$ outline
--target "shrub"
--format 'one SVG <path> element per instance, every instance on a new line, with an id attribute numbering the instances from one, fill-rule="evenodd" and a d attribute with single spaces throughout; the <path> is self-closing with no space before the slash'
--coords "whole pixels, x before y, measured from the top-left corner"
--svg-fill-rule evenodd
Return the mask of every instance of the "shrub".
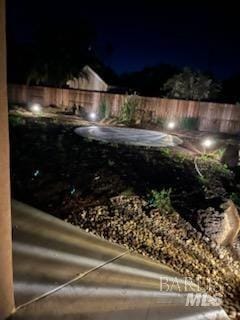
<path id="1" fill-rule="evenodd" d="M 172 77 L 168 79 L 163 88 L 166 93 L 168 97 L 172 98 L 201 101 L 202 100 L 208 100 L 215 99 L 219 94 L 221 90 L 221 85 L 212 78 L 205 74 L 198 71 L 194 71 L 188 68 L 184 68 L 183 72 L 176 74 Z"/>
<path id="2" fill-rule="evenodd" d="M 107 102 L 105 101 L 107 100 L 102 100 L 99 106 L 98 117 L 100 120 L 103 119 L 108 118 L 110 114 L 110 108 Z"/>
<path id="3" fill-rule="evenodd" d="M 186 118 L 182 118 L 180 122 L 180 127 L 181 129 L 190 130 L 198 130 L 199 126 L 199 119 L 194 117 L 184 117 Z"/>
<path id="4" fill-rule="evenodd" d="M 130 124 L 133 122 L 135 114 L 138 104 L 136 98 L 133 96 L 129 96 L 131 97 L 127 97 L 121 109 L 119 119 L 122 122 L 126 124 Z"/>
<path id="5" fill-rule="evenodd" d="M 164 189 L 160 191 L 152 190 L 151 195 L 151 197 L 150 201 L 151 205 L 164 211 L 169 212 L 173 211 L 173 210 L 170 197 L 171 191 L 171 189 Z"/>
<path id="6" fill-rule="evenodd" d="M 159 117 L 156 119 L 156 123 L 160 128 L 164 128 L 166 125 L 166 119 L 164 118 Z"/>
<path id="7" fill-rule="evenodd" d="M 10 115 L 9 118 L 9 124 L 14 127 L 17 126 L 24 125 L 26 121 L 21 116 L 15 115 Z"/>

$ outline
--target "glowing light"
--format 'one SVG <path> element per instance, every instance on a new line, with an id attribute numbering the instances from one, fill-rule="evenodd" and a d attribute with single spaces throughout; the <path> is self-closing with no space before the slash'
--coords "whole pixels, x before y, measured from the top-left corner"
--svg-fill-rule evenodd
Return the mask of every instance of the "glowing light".
<path id="1" fill-rule="evenodd" d="M 92 112 L 91 112 L 89 115 L 90 119 L 92 120 L 96 120 L 96 116 L 97 118 L 96 113 Z"/>
<path id="2" fill-rule="evenodd" d="M 34 103 L 36 104 L 33 104 L 30 108 L 31 112 L 35 114 L 39 114 L 42 110 L 42 108 L 40 104 Z"/>
<path id="3" fill-rule="evenodd" d="M 176 127 L 176 123 L 172 121 L 171 121 L 167 124 L 167 128 L 170 129 L 174 129 Z"/>
<path id="4" fill-rule="evenodd" d="M 210 138 L 206 138 L 206 139 L 202 141 L 202 146 L 206 148 L 211 148 L 215 143 L 215 141 L 214 140 Z"/>
<path id="5" fill-rule="evenodd" d="M 36 170 L 33 175 L 36 177 L 40 174 L 40 171 L 38 170 Z"/>
<path id="6" fill-rule="evenodd" d="M 73 195 L 76 191 L 75 187 L 73 187 L 70 192 L 71 195 Z"/>

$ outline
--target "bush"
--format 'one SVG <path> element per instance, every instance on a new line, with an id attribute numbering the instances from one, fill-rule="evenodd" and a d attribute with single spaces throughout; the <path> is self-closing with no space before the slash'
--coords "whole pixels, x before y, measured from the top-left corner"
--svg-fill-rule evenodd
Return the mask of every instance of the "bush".
<path id="1" fill-rule="evenodd" d="M 107 102 L 105 101 L 107 100 L 102 100 L 100 104 L 98 113 L 98 117 L 101 121 L 101 119 L 109 118 L 110 112 L 110 108 Z"/>
<path id="2" fill-rule="evenodd" d="M 24 120 L 21 116 L 15 115 L 10 115 L 9 118 L 9 124 L 14 127 L 24 125 L 26 123 L 25 118 Z"/>
<path id="3" fill-rule="evenodd" d="M 166 124 L 166 119 L 164 118 L 158 117 L 156 120 L 156 124 L 161 128 L 163 128 L 161 129 L 165 128 Z"/>
<path id="4" fill-rule="evenodd" d="M 187 118 L 182 118 L 180 122 L 180 128 L 186 130 L 198 130 L 199 126 L 199 119 L 194 117 L 185 117 Z"/>
<path id="5" fill-rule="evenodd" d="M 127 97 L 121 109 L 119 119 L 122 122 L 128 125 L 132 123 L 134 119 L 135 114 L 138 104 L 136 98 L 133 96 L 129 96 L 131 97 Z"/>
<path id="6" fill-rule="evenodd" d="M 170 197 L 171 191 L 171 189 L 166 190 L 164 189 L 160 191 L 152 190 L 151 195 L 150 201 L 151 205 L 164 211 L 169 212 L 173 211 L 173 210 Z"/>
<path id="7" fill-rule="evenodd" d="M 172 77 L 168 79 L 163 88 L 166 93 L 167 93 L 167 97 L 181 99 L 202 101 L 208 100 L 215 99 L 219 94 L 221 90 L 221 85 L 212 78 L 205 74 L 198 71 L 194 71 L 188 68 L 184 68 L 183 72 L 176 74 Z"/>

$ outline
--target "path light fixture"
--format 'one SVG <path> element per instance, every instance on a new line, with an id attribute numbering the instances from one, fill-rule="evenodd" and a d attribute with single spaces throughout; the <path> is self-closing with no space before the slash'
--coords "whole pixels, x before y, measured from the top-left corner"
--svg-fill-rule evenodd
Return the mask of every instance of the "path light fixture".
<path id="1" fill-rule="evenodd" d="M 95 112 L 91 112 L 89 115 L 90 120 L 95 121 L 97 117 L 96 113 Z"/>
<path id="2" fill-rule="evenodd" d="M 204 154 L 207 150 L 209 150 L 215 145 L 216 141 L 214 139 L 210 138 L 205 138 L 204 141 L 203 139 L 201 144 L 203 148 L 203 150 Z"/>
<path id="3" fill-rule="evenodd" d="M 167 128 L 171 130 L 175 128 L 176 127 L 176 123 L 173 121 L 171 121 L 167 123 Z"/>
<path id="4" fill-rule="evenodd" d="M 211 138 L 207 138 L 202 141 L 202 146 L 207 149 L 209 149 L 215 144 L 215 140 L 214 140 Z"/>
<path id="5" fill-rule="evenodd" d="M 201 154 L 205 154 L 207 150 L 208 148 L 208 150 L 212 148 L 215 144 L 216 142 L 213 138 L 207 137 L 209 138 L 206 138 L 201 141 L 201 145 L 203 148 L 203 152 L 201 152 Z M 198 157 L 196 156 L 195 155 L 194 162 L 195 168 L 197 172 L 200 177 L 203 177 L 203 175 L 200 170 L 197 162 Z"/>
<path id="6" fill-rule="evenodd" d="M 35 103 L 31 105 L 30 110 L 32 113 L 37 115 L 41 113 L 42 109 L 41 105 L 37 103 Z"/>

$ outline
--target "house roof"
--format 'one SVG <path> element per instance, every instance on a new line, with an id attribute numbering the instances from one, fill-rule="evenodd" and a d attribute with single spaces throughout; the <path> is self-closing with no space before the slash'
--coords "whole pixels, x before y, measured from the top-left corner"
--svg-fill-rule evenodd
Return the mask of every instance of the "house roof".
<path id="1" fill-rule="evenodd" d="M 84 65 L 83 72 L 90 73 L 100 81 L 106 85 L 108 85 L 99 75 L 99 74 L 94 71 L 89 65 L 86 65 L 85 67 Z"/>

